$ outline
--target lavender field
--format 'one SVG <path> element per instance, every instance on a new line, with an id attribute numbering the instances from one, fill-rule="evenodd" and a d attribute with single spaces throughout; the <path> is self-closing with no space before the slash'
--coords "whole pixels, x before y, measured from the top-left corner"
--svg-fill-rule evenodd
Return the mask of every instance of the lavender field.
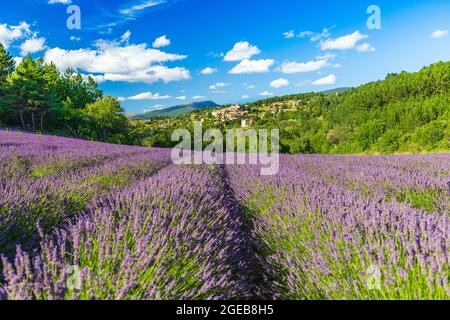
<path id="1" fill-rule="evenodd" d="M 450 299 L 450 154 L 389 156 L 281 156 L 280 172 L 275 176 L 260 176 L 260 167 L 251 165 L 229 166 L 176 166 L 171 163 L 170 150 L 121 146 L 13 132 L 0 131 L 0 299 L 318 299 Z"/>

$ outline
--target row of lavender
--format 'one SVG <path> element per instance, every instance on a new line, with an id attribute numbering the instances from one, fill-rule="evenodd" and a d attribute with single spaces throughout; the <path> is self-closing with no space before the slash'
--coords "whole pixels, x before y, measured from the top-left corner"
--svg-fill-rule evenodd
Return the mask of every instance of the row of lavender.
<path id="1" fill-rule="evenodd" d="M 9 255 L 17 244 L 30 248 L 36 245 L 39 238 L 38 231 L 49 232 L 84 210 L 92 199 L 105 194 L 114 193 L 131 184 L 136 178 L 150 176 L 169 163 L 169 156 L 166 151 L 156 150 L 150 153 L 142 149 L 93 143 L 85 141 L 19 133 L 0 132 L 0 252 Z"/>
<path id="2" fill-rule="evenodd" d="M 169 159 L 170 151 L 114 146 L 67 139 L 0 132 L 1 167 L 0 218 L 1 235 L 0 248 L 3 278 L 0 284 L 0 299 L 212 299 L 246 297 L 257 292 L 249 278 L 252 267 L 246 263 L 247 247 L 241 219 L 223 191 L 220 168 L 171 166 Z"/>
<path id="3" fill-rule="evenodd" d="M 13 264 L 4 259 L 6 284 L 1 292 L 6 298 L 22 299 L 214 299 L 244 296 L 246 288 L 242 288 L 242 282 L 233 271 L 240 259 L 234 256 L 234 249 L 243 245 L 243 239 L 238 232 L 240 221 L 223 206 L 222 192 L 214 181 L 216 175 L 204 168 L 196 170 L 182 167 L 167 167 L 155 176 L 140 182 L 117 194 L 99 198 L 74 222 L 56 232 L 56 236 L 49 237 L 42 241 L 37 252 L 30 255 L 19 250 Z M 73 265 L 80 269 L 79 287 L 66 286 L 73 271 Z"/>
<path id="4" fill-rule="evenodd" d="M 421 156 L 368 157 L 306 156 L 283 157 L 280 173 L 273 177 L 260 177 L 258 168 L 250 166 L 229 166 L 229 170 L 233 188 L 246 213 L 254 220 L 253 238 L 260 249 L 258 255 L 267 279 L 276 290 L 278 297 L 286 299 L 450 299 L 450 154 Z"/>

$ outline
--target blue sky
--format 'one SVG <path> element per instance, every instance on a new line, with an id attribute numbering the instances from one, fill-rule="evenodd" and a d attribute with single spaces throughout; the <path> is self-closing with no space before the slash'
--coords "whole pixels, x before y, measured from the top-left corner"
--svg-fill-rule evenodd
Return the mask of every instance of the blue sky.
<path id="1" fill-rule="evenodd" d="M 0 40 L 17 59 L 30 54 L 35 57 L 44 56 L 46 60 L 55 62 L 60 69 L 74 67 L 84 74 L 94 75 L 105 93 L 119 97 L 127 112 L 136 113 L 199 100 L 213 100 L 218 103 L 247 102 L 278 95 L 326 90 L 337 87 L 353 86 L 383 78 L 388 72 L 415 71 L 426 65 L 442 60 L 450 61 L 450 2 L 445 0 L 367 0 L 315 1 L 289 0 L 144 0 L 19 0 L 2 3 L 0 14 Z M 69 30 L 66 25 L 67 9 L 71 5 L 77 5 L 81 11 L 81 30 Z M 381 29 L 368 29 L 367 24 L 369 5 L 377 5 L 381 10 Z"/>

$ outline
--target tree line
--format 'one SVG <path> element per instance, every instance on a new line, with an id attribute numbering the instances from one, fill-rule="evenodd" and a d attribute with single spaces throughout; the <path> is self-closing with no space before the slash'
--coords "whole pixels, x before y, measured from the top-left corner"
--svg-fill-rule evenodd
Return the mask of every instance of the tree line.
<path id="1" fill-rule="evenodd" d="M 74 137 L 116 143 L 131 143 L 129 124 L 117 99 L 104 95 L 92 77 L 83 75 L 70 68 L 61 74 L 57 67 L 52 63 L 45 63 L 42 58 L 34 59 L 29 55 L 17 64 L 13 57 L 5 49 L 0 42 L 0 126 L 17 127 L 36 132 L 47 132 Z"/>

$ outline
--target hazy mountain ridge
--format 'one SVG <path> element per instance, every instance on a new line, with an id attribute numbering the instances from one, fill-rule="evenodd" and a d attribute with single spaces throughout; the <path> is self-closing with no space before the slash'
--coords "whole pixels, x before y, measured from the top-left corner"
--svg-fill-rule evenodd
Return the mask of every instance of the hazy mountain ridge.
<path id="1" fill-rule="evenodd" d="M 164 109 L 147 112 L 143 114 L 131 116 L 130 119 L 137 120 L 150 120 L 155 118 L 176 117 L 188 114 L 195 111 L 207 109 L 212 108 L 219 107 L 219 105 L 212 101 L 208 100 L 208 101 L 195 102 L 171 107 Z"/>

